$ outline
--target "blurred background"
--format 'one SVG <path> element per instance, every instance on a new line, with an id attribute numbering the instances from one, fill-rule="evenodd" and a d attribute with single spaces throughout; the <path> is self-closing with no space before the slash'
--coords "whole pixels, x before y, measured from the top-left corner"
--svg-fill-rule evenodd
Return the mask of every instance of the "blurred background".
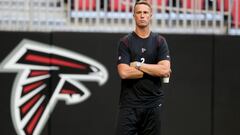
<path id="1" fill-rule="evenodd" d="M 1 0 L 0 3 L 0 30 L 13 31 L 67 31 L 90 32 L 106 32 L 110 33 L 129 32 L 134 26 L 134 22 L 132 16 L 132 10 L 135 0 Z M 239 35 L 240 17 L 240 2 L 237 0 L 150 0 L 153 6 L 153 10 L 154 14 L 152 24 L 152 30 L 158 32 L 160 31 L 166 33 L 188 33 L 193 34 L 197 33 L 212 34 L 222 34 Z"/>
<path id="2" fill-rule="evenodd" d="M 169 84 L 164 84 L 165 98 L 162 126 L 162 135 L 240 135 L 240 86 L 239 82 L 240 74 L 240 35 L 240 0 L 148 0 L 152 3 L 153 11 L 153 15 L 151 23 L 151 30 L 164 36 L 168 43 L 172 60 L 172 74 Z M 46 123 L 43 127 L 39 135 L 114 135 L 118 110 L 118 103 L 120 91 L 120 81 L 116 69 L 116 59 L 118 42 L 121 37 L 134 30 L 135 23 L 132 16 L 132 12 L 135 0 L 0 0 L 0 61 L 3 61 L 12 50 L 24 39 L 28 39 L 49 45 L 58 46 L 90 57 L 98 61 L 105 66 L 109 73 L 109 77 L 106 83 L 102 87 L 94 82 L 83 82 L 92 94 L 87 100 L 79 104 L 71 105 L 66 105 L 64 101 L 59 101 L 56 105 Z M 1 135 L 17 135 L 16 128 L 13 123 L 11 115 L 11 97 L 16 81 L 17 73 L 11 73 L 1 72 L 0 77 L 1 84 L 0 105 Z M 55 79 L 53 78 L 49 80 L 49 84 L 57 83 Z M 50 84 L 48 93 L 52 93 L 54 89 Z"/>

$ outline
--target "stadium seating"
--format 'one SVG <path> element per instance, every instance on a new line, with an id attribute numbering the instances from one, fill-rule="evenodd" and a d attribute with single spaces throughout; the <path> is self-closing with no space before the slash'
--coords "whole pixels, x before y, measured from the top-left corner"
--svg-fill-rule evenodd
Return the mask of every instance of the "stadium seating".
<path id="1" fill-rule="evenodd" d="M 233 1 L 232 14 L 232 22 L 234 26 L 236 26 L 240 27 L 240 0 L 235 0 Z"/>
<path id="2" fill-rule="evenodd" d="M 229 0 L 223 0 L 223 6 L 224 4 L 223 8 L 224 6 L 224 11 L 228 11 L 229 9 Z M 217 10 L 220 10 L 220 8 L 221 10 L 222 0 L 217 0 Z"/>
<path id="3" fill-rule="evenodd" d="M 92 3 L 90 2 L 91 0 L 85 0 L 85 4 L 86 4 L 85 7 L 86 10 L 91 10 L 89 9 L 95 10 L 96 8 L 96 0 L 92 0 Z M 84 0 L 78 0 L 78 9 L 81 10 L 82 10 L 84 5 L 83 6 L 83 2 Z"/>
<path id="4" fill-rule="evenodd" d="M 168 6 L 169 2 L 168 4 L 169 0 L 164 0 L 166 1 L 162 0 L 157 0 L 157 4 L 158 8 L 157 7 L 158 11 L 162 11 L 161 10 L 163 3 L 164 2 L 165 2 L 165 6 Z M 153 3 L 153 0 L 150 0 L 150 3 Z"/>
<path id="5" fill-rule="evenodd" d="M 121 1 L 119 0 L 110 0 L 109 3 L 109 10 L 113 10 L 112 9 L 115 11 L 118 11 L 119 7 L 118 8 L 119 4 L 117 4 Z M 132 5 L 132 0 L 122 0 L 120 4 L 120 11 L 126 11 L 126 4 L 129 4 L 130 10 L 131 11 L 132 7 L 131 3 Z"/>
<path id="6" fill-rule="evenodd" d="M 164 0 L 157 0 L 157 5 L 160 6 L 161 6 L 164 1 Z M 169 0 L 165 0 L 165 6 L 166 5 L 167 5 Z M 150 3 L 153 3 L 153 0 L 150 0 Z"/>
<path id="7" fill-rule="evenodd" d="M 130 12 L 132 9 L 132 3 L 136 1 L 134 0 L 122 0 L 122 4 L 120 4 L 120 11 L 126 11 L 126 3 L 128 3 L 130 8 Z M 112 7 L 112 2 L 113 4 L 113 9 L 114 11 L 118 11 L 118 3 L 121 1 L 119 0 L 110 0 L 109 3 L 109 8 L 111 11 Z M 164 0 L 157 0 L 158 9 L 160 9 Z M 167 6 L 169 0 L 165 0 L 165 5 Z M 152 1 L 154 0 L 150 0 L 150 3 L 154 2 Z"/>
<path id="8" fill-rule="evenodd" d="M 237 0 L 233 0 L 233 2 L 231 6 L 232 10 L 231 14 L 232 20 L 233 27 L 234 26 L 239 26 L 240 28 L 240 0 L 238 0 L 238 3 Z M 229 0 L 224 0 L 224 11 L 229 11 Z M 221 8 L 221 4 L 222 0 L 218 0 L 217 3 L 217 9 L 219 10 Z M 238 9 L 237 11 L 237 7 L 238 5 Z M 237 19 L 238 17 L 238 21 Z"/>
<path id="9" fill-rule="evenodd" d="M 204 9 L 205 5 L 204 7 L 205 0 L 186 0 L 186 8 L 189 9 L 194 9 L 192 8 L 199 9 Z M 181 2 L 182 7 L 184 7 L 184 0 L 179 1 Z M 196 2 L 198 2 L 197 5 L 196 7 Z M 195 3 L 192 3 L 193 2 Z"/>

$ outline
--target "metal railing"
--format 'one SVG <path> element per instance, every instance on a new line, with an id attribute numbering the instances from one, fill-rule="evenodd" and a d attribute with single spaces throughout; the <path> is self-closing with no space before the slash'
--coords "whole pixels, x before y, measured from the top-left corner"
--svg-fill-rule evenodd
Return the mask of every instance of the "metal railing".
<path id="1" fill-rule="evenodd" d="M 0 0 L 0 30 L 15 31 L 65 31 L 98 32 L 128 32 L 133 30 L 135 23 L 132 16 L 133 15 L 132 11 L 135 0 Z M 152 2 L 153 14 L 151 25 L 153 31 L 165 33 L 186 33 L 217 34 L 227 34 L 240 35 L 240 0 L 149 0 Z"/>
<path id="2" fill-rule="evenodd" d="M 59 28 L 59 26 L 66 26 L 66 14 L 63 0 L 11 0 L 0 0 L 0 30 L 21 31 L 50 31 L 56 28 Z"/>

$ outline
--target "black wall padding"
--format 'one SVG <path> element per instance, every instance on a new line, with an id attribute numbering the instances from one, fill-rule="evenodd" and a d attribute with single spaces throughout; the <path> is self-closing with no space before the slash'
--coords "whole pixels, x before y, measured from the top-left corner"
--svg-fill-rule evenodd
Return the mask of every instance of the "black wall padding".
<path id="1" fill-rule="evenodd" d="M 239 82 L 240 70 L 240 63 L 238 59 L 240 58 L 240 37 L 207 35 L 185 35 L 163 34 L 168 43 L 172 60 L 172 74 L 169 84 L 164 84 L 165 92 L 165 100 L 163 118 L 162 135 L 239 135 L 240 115 L 240 87 Z M 116 120 L 118 113 L 118 103 L 120 91 L 120 80 L 116 70 L 117 46 L 118 40 L 127 33 L 88 33 L 66 32 L 41 33 L 33 32 L 0 32 L 0 39 L 1 43 L 0 48 L 0 62 L 14 49 L 23 38 L 26 38 L 44 43 L 61 47 L 87 56 L 103 64 L 107 69 L 109 73 L 109 78 L 106 84 L 100 86 L 95 82 L 81 82 L 91 91 L 91 96 L 85 101 L 81 103 L 73 105 L 66 105 L 64 101 L 59 101 L 53 111 L 50 118 L 41 135 L 115 135 Z M 11 93 L 16 73 L 0 73 L 1 86 L 0 103 L 0 112 L 1 127 L 0 135 L 16 135 L 12 122 L 10 110 L 10 103 Z M 52 86 L 59 81 L 54 77 L 51 81 Z M 48 92 L 52 92 L 53 87 Z"/>
<path id="2" fill-rule="evenodd" d="M 113 135 L 114 133 L 117 110 L 118 100 L 120 92 L 120 80 L 117 74 L 116 69 L 116 57 L 117 43 L 122 34 L 110 34 L 88 33 L 53 33 L 52 40 L 53 38 L 53 44 L 74 51 L 92 58 L 98 61 L 104 65 L 107 69 L 109 73 L 109 78 L 107 83 L 100 87 L 96 82 L 83 82 L 89 89 L 92 94 L 90 98 L 84 102 L 76 105 L 66 106 L 64 102 L 59 102 L 54 111 L 52 115 L 52 124 L 51 135 L 65 135 L 67 134 L 76 135 L 80 134 L 85 135 Z"/>
<path id="3" fill-rule="evenodd" d="M 213 90 L 214 96 L 214 104 L 213 108 L 214 112 L 214 135 L 239 135 L 240 133 L 239 127 L 240 123 L 240 82 L 239 84 L 240 78 L 240 37 L 236 36 L 231 37 L 229 36 L 215 36 L 215 67 L 214 92 Z"/>
<path id="4" fill-rule="evenodd" d="M 212 61 L 212 51 L 213 47 L 212 42 L 212 36 L 194 35 L 167 35 L 166 38 L 168 42 L 170 48 L 172 60 L 172 76 L 169 84 L 165 86 L 166 96 L 166 101 L 164 117 L 163 131 L 164 135 L 210 135 L 211 127 L 211 101 Z"/>

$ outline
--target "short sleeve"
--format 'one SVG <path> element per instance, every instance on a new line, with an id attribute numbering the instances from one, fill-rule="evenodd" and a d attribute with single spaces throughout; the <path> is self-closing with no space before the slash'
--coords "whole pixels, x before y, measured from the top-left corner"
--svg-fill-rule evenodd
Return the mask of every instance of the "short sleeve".
<path id="1" fill-rule="evenodd" d="M 121 39 L 118 45 L 118 53 L 117 64 L 121 64 L 122 63 L 126 64 L 130 64 L 130 54 L 129 49 L 127 43 L 127 39 L 126 37 L 123 39 Z"/>
<path id="2" fill-rule="evenodd" d="M 159 35 L 158 36 L 157 38 L 158 42 L 158 55 L 157 59 L 158 61 L 165 60 L 169 60 L 170 61 L 171 60 L 170 55 L 170 54 L 167 42 L 166 42 L 165 38 Z"/>

